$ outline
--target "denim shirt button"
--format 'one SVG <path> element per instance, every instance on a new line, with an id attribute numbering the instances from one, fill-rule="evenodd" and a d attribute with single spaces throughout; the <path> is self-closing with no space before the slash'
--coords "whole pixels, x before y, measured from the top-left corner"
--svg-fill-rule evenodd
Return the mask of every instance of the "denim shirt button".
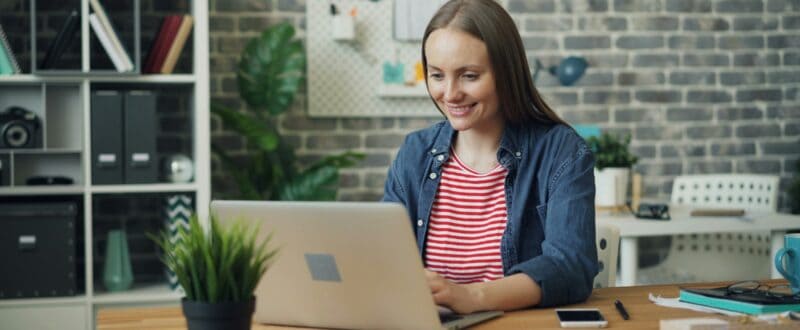
<path id="1" fill-rule="evenodd" d="M 433 180 L 437 178 L 437 174 L 435 173 L 430 173 L 429 176 L 430 179 Z"/>
<path id="2" fill-rule="evenodd" d="M 419 227 L 423 226 L 423 221 L 422 219 L 418 219 L 417 222 L 417 226 L 419 226 Z"/>
<path id="3" fill-rule="evenodd" d="M 438 155 L 436 159 L 440 162 L 444 160 L 444 156 L 442 155 Z"/>
<path id="4" fill-rule="evenodd" d="M 434 154 L 438 151 L 436 150 L 438 149 L 434 148 L 430 150 L 431 154 Z"/>
<path id="5" fill-rule="evenodd" d="M 521 157 L 521 152 L 519 151 L 518 150 L 515 154 L 516 157 Z"/>

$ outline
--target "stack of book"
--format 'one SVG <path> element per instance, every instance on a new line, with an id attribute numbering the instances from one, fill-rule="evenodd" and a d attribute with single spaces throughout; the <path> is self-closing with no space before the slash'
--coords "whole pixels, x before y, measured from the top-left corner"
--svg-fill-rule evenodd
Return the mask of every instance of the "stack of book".
<path id="1" fill-rule="evenodd" d="M 121 72 L 130 72 L 134 70 L 134 66 L 129 55 L 124 48 L 107 15 L 104 9 L 99 2 L 99 0 L 89 0 L 93 12 L 89 17 L 89 22 L 92 29 L 106 52 L 114 64 L 116 71 Z"/>
<path id="2" fill-rule="evenodd" d="M 787 295 L 783 296 L 777 295 L 769 295 L 760 290 L 755 290 L 739 293 L 734 293 L 726 287 L 705 289 L 681 288 L 679 297 L 680 301 L 705 306 L 753 315 L 785 312 L 790 311 L 800 311 L 800 300 L 797 296 Z"/>
<path id="3" fill-rule="evenodd" d="M 1 24 L 0 26 L 0 75 L 4 75 L 17 74 L 21 73 L 21 69 L 17 61 L 11 48 L 5 32 Z"/>
<path id="4" fill-rule="evenodd" d="M 167 74 L 172 73 L 192 28 L 193 20 L 190 15 L 170 15 L 164 18 L 158 33 L 151 46 L 142 71 L 144 73 L 156 73 Z"/>

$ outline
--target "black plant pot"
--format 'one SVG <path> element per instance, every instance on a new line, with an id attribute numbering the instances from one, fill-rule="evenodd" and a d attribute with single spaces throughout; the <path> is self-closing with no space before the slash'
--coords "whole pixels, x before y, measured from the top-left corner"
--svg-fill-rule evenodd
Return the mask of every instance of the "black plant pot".
<path id="1" fill-rule="evenodd" d="M 252 318 L 255 306 L 255 296 L 248 301 L 240 302 L 206 303 L 204 302 L 190 301 L 185 298 L 182 299 L 182 308 L 189 330 L 248 330 L 251 328 Z"/>

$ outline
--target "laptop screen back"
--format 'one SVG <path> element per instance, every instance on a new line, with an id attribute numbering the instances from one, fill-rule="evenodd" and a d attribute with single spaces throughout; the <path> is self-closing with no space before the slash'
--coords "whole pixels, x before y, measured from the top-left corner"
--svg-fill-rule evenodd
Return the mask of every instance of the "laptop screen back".
<path id="1" fill-rule="evenodd" d="M 440 328 L 436 308 L 426 282 L 424 271 L 407 214 L 402 205 L 388 203 L 229 201 L 213 201 L 210 207 L 224 225 L 239 220 L 261 224 L 259 236 L 265 238 L 272 232 L 272 246 L 280 248 L 277 258 L 267 271 L 256 289 L 257 302 L 254 319 L 261 323 L 337 328 Z"/>

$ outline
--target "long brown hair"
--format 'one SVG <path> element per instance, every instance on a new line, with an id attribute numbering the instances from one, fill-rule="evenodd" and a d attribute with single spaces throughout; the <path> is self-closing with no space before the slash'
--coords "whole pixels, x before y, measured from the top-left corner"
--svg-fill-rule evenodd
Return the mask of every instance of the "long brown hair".
<path id="1" fill-rule="evenodd" d="M 516 124 L 525 124 L 537 122 L 566 124 L 545 102 L 533 84 L 524 46 L 514 21 L 506 11 L 493 0 L 451 0 L 446 3 L 434 14 L 425 31 L 422 44 L 422 62 L 425 75 L 427 77 L 427 61 L 425 53 L 425 45 L 430 34 L 437 29 L 446 28 L 454 28 L 465 32 L 477 38 L 485 43 L 495 77 L 499 106 L 507 123 Z"/>

